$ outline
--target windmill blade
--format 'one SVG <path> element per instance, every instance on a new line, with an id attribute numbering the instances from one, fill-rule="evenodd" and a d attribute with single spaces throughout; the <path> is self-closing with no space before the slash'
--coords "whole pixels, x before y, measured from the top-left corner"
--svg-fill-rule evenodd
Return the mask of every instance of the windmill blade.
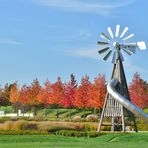
<path id="1" fill-rule="evenodd" d="M 129 43 L 125 44 L 121 44 L 120 47 L 123 49 L 129 50 L 131 53 L 135 53 L 136 52 L 137 44 L 135 43 Z"/>
<path id="2" fill-rule="evenodd" d="M 99 50 L 98 53 L 101 54 L 105 52 L 111 48 L 107 47 L 106 48 Z"/>
<path id="3" fill-rule="evenodd" d="M 120 36 L 119 35 L 120 27 L 120 25 L 116 25 L 116 37 Z"/>
<path id="4" fill-rule="evenodd" d="M 136 50 L 137 46 L 131 46 L 128 48 L 132 53 L 136 53 Z"/>
<path id="5" fill-rule="evenodd" d="M 124 62 L 124 58 L 121 52 L 119 52 L 119 56 L 122 62 L 123 60 Z"/>
<path id="6" fill-rule="evenodd" d="M 110 56 L 112 52 L 111 49 L 103 59 L 104 60 L 106 61 Z"/>
<path id="7" fill-rule="evenodd" d="M 108 41 L 110 41 L 110 39 L 106 34 L 102 33 L 101 33 L 100 37 Z"/>
<path id="8" fill-rule="evenodd" d="M 133 37 L 135 35 L 133 33 L 131 34 L 122 40 L 124 41 L 128 39 Z"/>
<path id="9" fill-rule="evenodd" d="M 107 28 L 107 29 L 112 39 L 113 38 L 114 38 L 113 32 L 112 31 L 110 27 Z"/>
<path id="10" fill-rule="evenodd" d="M 108 45 L 110 43 L 106 42 L 98 41 L 98 44 L 101 45 Z"/>
<path id="11" fill-rule="evenodd" d="M 140 50 L 145 50 L 146 49 L 146 45 L 144 41 L 140 42 L 137 42 L 137 45 Z"/>
<path id="12" fill-rule="evenodd" d="M 133 55 L 132 54 L 129 50 L 122 48 L 123 51 L 129 55 Z"/>
<path id="13" fill-rule="evenodd" d="M 122 38 L 128 30 L 128 27 L 125 27 L 123 31 L 120 36 L 120 38 Z"/>
<path id="14" fill-rule="evenodd" d="M 113 54 L 112 63 L 115 63 L 117 55 L 117 54 L 116 50 Z"/>

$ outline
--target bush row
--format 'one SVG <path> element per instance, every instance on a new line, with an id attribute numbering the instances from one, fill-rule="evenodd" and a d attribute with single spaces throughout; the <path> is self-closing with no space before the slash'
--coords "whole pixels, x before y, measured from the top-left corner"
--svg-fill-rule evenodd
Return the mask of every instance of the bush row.
<path id="1" fill-rule="evenodd" d="M 76 122 L 78 123 L 72 122 L 59 122 L 41 121 L 43 122 L 31 121 L 20 120 L 16 121 L 7 121 L 3 123 L 0 123 L 0 130 L 32 130 L 45 131 L 52 132 L 50 133 L 60 130 L 68 130 L 85 131 L 96 131 L 97 129 L 97 124 L 95 123 L 82 123 Z"/>
<path id="2" fill-rule="evenodd" d="M 0 130 L 0 135 L 46 135 L 50 134 L 46 131 L 40 131 L 26 130 L 16 130 L 18 131 L 12 130 L 5 130 L 7 131 L 3 130 Z"/>
<path id="3" fill-rule="evenodd" d="M 0 119 L 0 123 L 4 123 L 4 122 L 9 120 L 14 121 L 20 120 L 33 121 L 50 121 L 52 120 L 47 117 L 41 116 L 27 117 L 21 117 L 17 116 L 19 117 L 1 117 Z M 88 115 L 86 118 L 82 118 L 81 116 L 74 116 L 71 120 L 71 121 L 76 122 L 98 122 L 99 117 L 93 114 Z M 60 119 L 56 119 L 56 118 L 52 121 L 57 121 Z M 69 119 L 64 119 L 64 121 L 69 121 Z"/>
<path id="4" fill-rule="evenodd" d="M 67 130 L 61 130 L 57 131 L 53 134 L 58 135 L 70 137 L 97 137 L 103 135 L 103 133 L 93 132 L 81 132 L 83 131 L 79 132 L 81 131 Z"/>

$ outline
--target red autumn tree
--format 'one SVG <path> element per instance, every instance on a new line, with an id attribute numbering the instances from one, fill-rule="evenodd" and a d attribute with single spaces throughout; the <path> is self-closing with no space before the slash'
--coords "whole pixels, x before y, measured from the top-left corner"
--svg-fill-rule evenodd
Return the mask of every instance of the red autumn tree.
<path id="1" fill-rule="evenodd" d="M 0 98 L 0 104 L 1 106 L 5 106 L 6 107 L 5 112 L 7 112 L 7 106 L 11 105 L 10 98 L 10 89 L 8 84 L 7 82 L 2 90 L 1 88 L 0 95 L 1 93 Z"/>
<path id="2" fill-rule="evenodd" d="M 42 87 L 37 97 L 38 102 L 41 104 L 43 104 L 44 108 L 44 114 L 46 117 L 46 107 L 52 104 L 53 104 L 51 94 L 51 83 L 47 80 L 45 83 L 44 87 Z"/>
<path id="3" fill-rule="evenodd" d="M 89 100 L 92 99 L 90 93 L 91 95 L 92 88 L 92 84 L 89 80 L 89 78 L 90 77 L 86 76 L 82 78 L 81 83 L 81 84 L 78 88 L 76 93 L 75 102 L 75 106 L 79 108 L 83 108 L 85 113 L 86 109 L 87 108 L 89 107 Z"/>
<path id="4" fill-rule="evenodd" d="M 0 106 L 3 106 L 3 96 L 2 93 L 3 95 L 2 88 L 0 88 L 0 89 Z"/>
<path id="5" fill-rule="evenodd" d="M 30 101 L 29 97 L 30 93 L 30 87 L 26 85 L 24 85 L 21 87 L 20 94 L 20 102 L 22 102 L 22 104 L 26 105 L 30 105 Z"/>
<path id="6" fill-rule="evenodd" d="M 57 115 L 56 115 L 58 119 L 59 117 L 59 106 L 61 105 L 61 101 L 63 97 L 64 93 L 64 89 L 63 84 L 60 77 L 58 77 L 56 82 L 55 83 L 51 85 L 51 92 L 52 104 L 56 106 L 57 110 Z"/>
<path id="7" fill-rule="evenodd" d="M 131 101 L 139 107 L 141 108 L 145 108 L 148 107 L 148 87 L 144 82 L 140 76 L 140 74 L 136 73 L 135 73 L 133 77 L 132 81 L 129 86 L 129 90 L 131 99 Z"/>
<path id="8" fill-rule="evenodd" d="M 92 108 L 94 108 L 94 112 L 96 113 L 96 109 L 102 109 L 104 101 L 107 91 L 106 87 L 106 83 L 105 76 L 100 74 L 101 75 L 98 75 L 94 80 L 94 84 L 93 82 L 91 94 L 92 97 L 90 98 L 93 98 L 89 100 L 89 106 Z"/>
<path id="9" fill-rule="evenodd" d="M 10 92 L 9 96 L 10 94 L 9 98 L 10 96 L 10 101 L 13 105 L 13 106 L 17 113 L 18 113 L 18 110 L 21 109 L 22 105 L 20 101 L 20 90 L 19 90 L 17 82 L 16 82 L 10 85 Z"/>
<path id="10" fill-rule="evenodd" d="M 39 82 L 36 78 L 30 86 L 28 86 L 24 85 L 21 90 L 20 93 L 20 98 L 22 103 L 23 101 L 23 103 L 31 106 L 32 108 L 32 112 L 33 110 L 34 115 L 36 115 L 37 107 L 39 104 L 39 102 L 37 98 L 39 93 L 41 89 L 41 87 Z"/>
<path id="11" fill-rule="evenodd" d="M 69 117 L 71 120 L 71 108 L 73 108 L 75 104 L 74 103 L 75 96 L 76 94 L 77 86 L 77 82 L 74 75 L 72 74 L 71 73 L 70 80 L 69 82 L 64 84 L 64 95 L 62 101 L 62 105 L 67 108 L 69 108 Z"/>

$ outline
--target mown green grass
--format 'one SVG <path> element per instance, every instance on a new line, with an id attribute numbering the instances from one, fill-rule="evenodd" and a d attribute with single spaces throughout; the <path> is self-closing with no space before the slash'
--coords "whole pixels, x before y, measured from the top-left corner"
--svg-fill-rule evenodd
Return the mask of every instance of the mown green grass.
<path id="1" fill-rule="evenodd" d="M 91 114 L 93 114 L 93 112 L 94 111 L 88 110 L 87 109 L 85 113 L 84 110 L 72 109 L 71 112 L 71 116 L 72 118 L 76 116 L 81 116 L 83 118 L 85 115 L 86 113 L 86 115 Z M 46 109 L 46 118 L 49 118 L 51 120 L 57 120 L 56 116 L 57 112 L 57 110 L 55 109 Z M 69 109 L 66 109 L 63 108 L 59 109 L 59 119 L 63 119 L 68 120 L 69 118 Z M 37 114 L 37 116 L 42 117 L 44 117 L 44 109 L 38 109 Z M 12 106 L 8 106 L 7 108 L 7 113 L 12 113 L 13 111 L 13 110 Z M 5 111 L 6 109 L 5 107 L 1 106 L 0 105 L 0 110 L 3 111 Z M 148 112 L 148 108 L 144 110 L 147 114 Z M 28 111 L 31 112 L 33 111 Z"/>
<path id="2" fill-rule="evenodd" d="M 89 110 L 85 112 L 83 110 L 71 109 L 71 116 L 72 118 L 76 116 L 81 116 L 83 118 L 85 115 L 86 113 L 86 115 L 91 114 L 93 114 L 93 112 Z M 57 118 L 56 119 L 57 110 L 55 109 L 46 109 L 46 118 L 49 118 L 51 120 L 56 120 Z M 59 119 L 63 119 L 68 120 L 69 118 L 69 109 L 59 109 Z M 40 110 L 38 110 L 37 115 L 40 116 L 44 116 L 44 110 L 42 109 Z"/>
<path id="3" fill-rule="evenodd" d="M 109 134 L 105 135 L 95 138 L 74 138 L 58 136 L 48 136 L 42 135 L 44 136 L 38 135 L 23 135 L 17 136 L 19 135 L 13 136 L 0 136 L 0 148 L 91 148 L 89 147 L 98 148 L 140 148 L 138 147 L 147 148 L 148 146 L 148 133 L 135 133 L 131 134 Z"/>

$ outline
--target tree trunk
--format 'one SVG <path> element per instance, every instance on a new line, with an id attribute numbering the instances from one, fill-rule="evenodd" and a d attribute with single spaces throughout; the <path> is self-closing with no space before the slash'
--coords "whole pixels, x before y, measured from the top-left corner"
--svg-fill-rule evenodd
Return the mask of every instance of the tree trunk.
<path id="1" fill-rule="evenodd" d="M 56 115 L 58 119 L 59 117 L 59 106 L 57 104 L 57 114 Z"/>
<path id="2" fill-rule="evenodd" d="M 35 117 L 37 113 L 36 112 L 36 106 L 32 106 L 32 111 L 34 116 L 35 114 Z"/>
<path id="3" fill-rule="evenodd" d="M 84 120 L 86 117 L 86 109 L 84 107 Z"/>
<path id="4" fill-rule="evenodd" d="M 99 110 L 98 116 L 101 117 L 101 115 L 102 109 L 100 107 Z"/>
<path id="5" fill-rule="evenodd" d="M 71 122 L 71 108 L 69 108 L 69 119 Z"/>
<path id="6" fill-rule="evenodd" d="M 46 117 L 46 107 L 44 105 L 44 117 Z"/>
<path id="7" fill-rule="evenodd" d="M 94 113 L 96 116 L 96 106 L 94 109 Z"/>
<path id="8" fill-rule="evenodd" d="M 7 113 L 7 106 L 5 106 L 5 117 Z"/>
<path id="9" fill-rule="evenodd" d="M 5 117 L 7 113 L 7 106 L 5 106 Z"/>

